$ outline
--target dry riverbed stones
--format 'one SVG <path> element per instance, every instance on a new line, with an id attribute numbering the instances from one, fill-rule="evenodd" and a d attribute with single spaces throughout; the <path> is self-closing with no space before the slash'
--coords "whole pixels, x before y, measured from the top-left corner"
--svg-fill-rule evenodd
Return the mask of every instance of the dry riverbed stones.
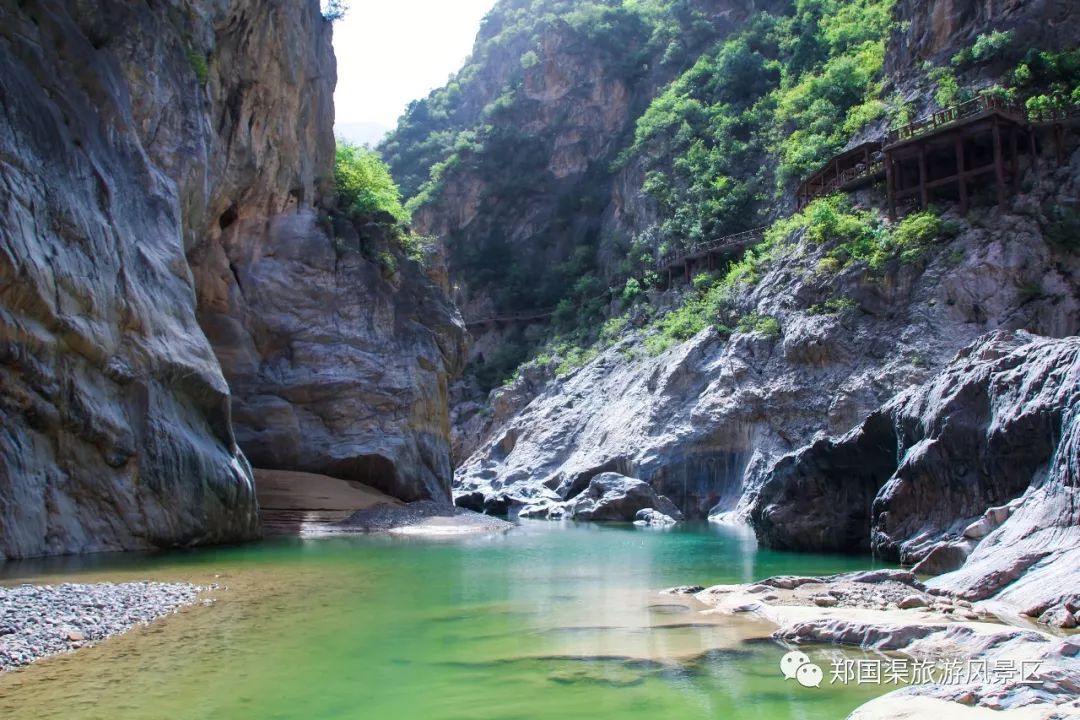
<path id="1" fill-rule="evenodd" d="M 138 625 L 144 625 L 196 602 L 199 592 L 216 588 L 202 588 L 186 583 L 137 582 L 120 584 L 68 584 L 49 586 L 24 585 L 13 587 L 0 587 L 0 672 L 26 665 L 46 656 L 69 651 L 127 631 Z"/>

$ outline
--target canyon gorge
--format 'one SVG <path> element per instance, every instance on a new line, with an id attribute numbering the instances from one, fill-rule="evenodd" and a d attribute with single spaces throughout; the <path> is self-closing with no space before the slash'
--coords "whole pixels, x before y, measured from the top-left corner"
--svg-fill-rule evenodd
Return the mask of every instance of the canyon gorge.
<path id="1" fill-rule="evenodd" d="M 1080 688 L 1075 631 L 1080 615 L 1080 7 L 1067 0 L 587 0 L 499 0 L 484 19 L 467 62 L 444 85 L 410 104 L 397 126 L 372 150 L 334 141 L 334 18 L 316 0 L 168 0 L 160 2 L 0 0 L 0 564 L 40 557 L 233 545 L 258 540 L 268 531 L 266 493 L 304 496 L 298 511 L 328 511 L 336 482 L 364 501 L 318 526 L 337 577 L 269 544 L 309 598 L 325 584 L 344 614 L 363 588 L 339 542 L 357 533 L 502 534 L 513 547 L 556 576 L 578 542 L 595 569 L 622 552 L 578 524 L 613 521 L 656 536 L 657 560 L 648 581 L 724 563 L 722 586 L 673 592 L 649 612 L 704 612 L 709 624 L 751 611 L 774 618 L 777 642 L 835 644 L 896 651 L 947 641 L 763 607 L 762 593 L 823 608 L 870 601 L 897 612 L 913 593 L 926 623 L 977 622 L 955 645 L 984 658 L 1008 645 L 1050 661 L 1046 692 L 900 691 L 990 711 L 1065 706 Z M 364 546 L 364 559 L 404 597 L 418 594 L 400 569 L 416 567 L 472 598 L 471 564 L 437 543 L 430 556 L 406 543 Z M 356 151 L 395 183 L 390 204 L 363 205 L 347 187 Z M 628 642 L 617 645 L 628 687 L 662 682 L 664 662 Z M 154 587 L 174 613 L 218 581 L 179 573 L 201 587 Z M 727 638 L 679 657 L 765 660 Z M 679 529 L 721 527 L 725 545 L 681 545 Z M 770 581 L 733 572 L 755 552 L 778 568 Z M 241 591 L 276 598 L 267 578 L 242 576 Z M 410 599 L 400 609 L 417 628 L 436 621 Z M 499 583 L 529 569 L 499 554 Z M 799 565 L 802 552 L 819 576 L 785 581 Z M 481 612 L 499 616 L 506 598 L 485 595 Z M 828 712 L 847 712 L 872 698 L 850 695 Z M 534 576 L 523 593 L 555 603 Z M 528 663 L 589 655 L 557 649 Z M 552 681 L 569 687 L 582 679 L 560 667 Z M 516 666 L 514 683 L 550 669 Z M 622 589 L 646 581 L 611 571 Z"/>

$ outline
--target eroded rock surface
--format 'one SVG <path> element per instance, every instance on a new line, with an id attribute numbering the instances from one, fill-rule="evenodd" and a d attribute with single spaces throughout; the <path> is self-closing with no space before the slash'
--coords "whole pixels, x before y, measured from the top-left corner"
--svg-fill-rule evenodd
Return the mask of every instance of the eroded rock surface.
<path id="1" fill-rule="evenodd" d="M 251 2 L 178 8 L 106 1 L 96 5 L 44 2 L 0 6 L 0 207 L 0 409 L 4 430 L 0 438 L 0 558 L 247 539 L 259 534 L 251 473 L 233 438 L 229 389 L 195 315 L 195 300 L 184 248 L 204 231 L 209 200 L 217 190 L 217 152 L 229 139 L 216 133 L 242 133 L 232 122 L 217 126 L 214 109 L 226 106 L 231 87 L 215 72 L 198 73 L 189 59 L 215 52 L 245 55 L 244 35 L 264 33 L 276 19 L 322 21 L 314 4 L 288 12 L 280 2 L 263 12 L 250 12 Z M 329 53 L 329 36 L 283 32 L 264 52 Z"/>
<path id="2" fill-rule="evenodd" d="M 633 332 L 591 362 L 562 378 L 528 373 L 493 396 L 493 413 L 470 421 L 477 448 L 456 472 L 456 493 L 479 493 L 482 497 L 548 495 L 570 500 L 601 472 L 616 472 L 647 481 L 691 519 L 721 514 L 744 517 L 763 479 L 777 460 L 811 443 L 818 447 L 815 461 L 846 475 L 843 491 L 860 501 L 837 504 L 815 515 L 790 507 L 804 528 L 816 523 L 818 547 L 847 550 L 868 549 L 865 520 L 877 491 L 896 468 L 892 422 L 879 414 L 846 443 L 828 440 L 856 428 L 897 394 L 932 377 L 962 349 L 994 329 L 1028 328 L 1047 336 L 1065 336 L 1080 331 L 1076 255 L 1057 249 L 1042 236 L 1035 196 L 1062 200 L 1077 187 L 1080 164 L 1057 171 L 1020 203 L 1035 215 L 1003 214 L 995 210 L 957 222 L 961 232 L 916 263 L 895 262 L 878 274 L 856 266 L 827 281 L 813 270 L 829 249 L 802 240 L 784 249 L 755 285 L 735 297 L 738 313 L 774 317 L 780 327 L 779 335 L 737 330 L 729 339 L 709 329 L 655 357 L 650 357 L 641 335 Z M 1005 493 L 966 514 L 957 534 L 992 506 L 1001 506 L 1016 496 Z M 836 295 L 850 298 L 852 307 L 838 312 L 815 312 L 812 307 Z M 1045 295 L 1032 300 L 1020 285 L 1037 276 Z"/>
<path id="3" fill-rule="evenodd" d="M 315 0 L 62 3 L 51 0 L 0 5 L 0 419 L 0 558 L 243 540 L 258 536 L 259 524 L 251 473 L 243 449 L 270 469 L 309 470 L 367 482 L 402 498 L 447 497 L 450 475 L 446 380 L 463 353 L 463 328 L 446 299 L 447 282 L 437 258 L 427 273 L 379 238 L 377 229 L 331 223 L 322 208 L 332 205 L 334 59 L 330 28 Z"/>
<path id="4" fill-rule="evenodd" d="M 448 501 L 451 475 L 448 403 L 448 381 L 464 362 L 465 332 L 459 316 L 443 289 L 414 261 L 399 255 L 395 273 L 361 251 L 360 242 L 371 244 L 379 229 L 366 228 L 368 237 L 332 240 L 313 211 L 304 210 L 266 220 L 241 220 L 199 251 L 193 264 L 198 278 L 199 316 L 234 393 L 233 420 L 239 445 L 256 467 L 304 471 L 360 482 L 406 501 L 433 499 Z"/>
<path id="5" fill-rule="evenodd" d="M 1021 332 L 997 332 L 967 348 L 934 380 L 905 392 L 873 414 L 862 426 L 838 440 L 822 440 L 778 462 L 765 479 L 750 514 L 760 540 L 773 546 L 832 550 L 873 548 L 878 554 L 910 563 L 923 560 L 922 570 L 953 569 L 934 583 L 972 601 L 994 597 L 1020 605 L 1046 603 L 1035 615 L 1080 598 L 1080 521 L 1078 492 L 1080 448 L 1080 338 L 1048 339 Z M 876 475 L 862 474 L 835 458 L 861 457 L 859 467 L 876 468 Z"/>
<path id="6" fill-rule="evenodd" d="M 641 511 L 649 510 L 658 511 L 661 515 L 681 519 L 682 514 L 669 499 L 659 494 L 647 483 L 615 473 L 603 473 L 593 478 L 586 489 L 565 505 L 567 514 L 575 520 L 585 520 L 632 521 L 638 519 L 637 515 Z"/>

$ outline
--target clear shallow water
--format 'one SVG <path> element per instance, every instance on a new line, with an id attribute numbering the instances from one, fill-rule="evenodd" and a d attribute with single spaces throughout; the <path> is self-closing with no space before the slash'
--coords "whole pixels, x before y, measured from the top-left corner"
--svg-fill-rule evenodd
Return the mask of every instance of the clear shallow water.
<path id="1" fill-rule="evenodd" d="M 496 537 L 436 541 L 366 537 L 311 541 L 275 540 L 249 546 L 163 555 L 104 556 L 0 567 L 0 581 L 186 580 L 227 585 L 213 608 L 193 608 L 167 620 L 72 655 L 51 659 L 0 677 L 0 717 L 123 720 L 310 720 L 396 718 L 481 720 L 583 717 L 812 719 L 839 718 L 886 689 L 835 685 L 809 690 L 783 680 L 777 665 L 784 649 L 766 639 L 771 627 L 742 618 L 699 616 L 691 601 L 655 593 L 672 585 L 744 582 L 778 574 L 814 574 L 867 568 L 870 559 L 799 555 L 758 550 L 750 537 L 734 529 L 703 525 L 662 532 L 625 527 L 573 526 L 535 522 Z M 836 650 L 820 649 L 809 654 L 825 668 Z"/>

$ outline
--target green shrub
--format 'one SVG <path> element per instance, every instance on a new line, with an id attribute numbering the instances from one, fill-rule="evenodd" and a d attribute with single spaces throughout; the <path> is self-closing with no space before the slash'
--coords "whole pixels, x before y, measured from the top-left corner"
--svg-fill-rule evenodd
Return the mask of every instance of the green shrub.
<path id="1" fill-rule="evenodd" d="M 954 229 L 948 226 L 935 214 L 931 212 L 918 212 L 906 216 L 896 225 L 892 232 L 892 240 L 899 252 L 901 260 L 905 262 L 913 262 L 922 256 L 930 246 L 954 233 Z"/>
<path id="2" fill-rule="evenodd" d="M 340 206 L 344 211 L 360 215 L 372 215 L 381 212 L 387 213 L 400 222 L 408 222 L 408 215 L 401 204 L 401 194 L 386 165 L 376 151 L 339 140 L 337 146 L 334 171 L 336 188 Z"/>
<path id="3" fill-rule="evenodd" d="M 898 256 L 902 262 L 913 262 L 922 257 L 931 246 L 953 238 L 958 230 L 957 226 L 944 222 L 933 212 L 921 212 L 910 214 L 894 226 L 888 226 L 878 212 L 855 209 L 843 195 L 814 200 L 806 209 L 783 222 L 787 229 L 802 227 L 808 239 L 817 244 L 832 246 L 817 264 L 816 271 L 820 274 L 835 274 L 857 262 L 863 262 L 872 270 L 880 270 L 886 262 Z"/>
<path id="4" fill-rule="evenodd" d="M 540 63 L 539 55 L 533 50 L 529 50 L 521 56 L 520 63 L 523 69 L 528 69 Z"/>
<path id="5" fill-rule="evenodd" d="M 620 338 L 628 326 L 629 322 L 627 317 L 623 316 L 618 316 L 612 318 L 605 322 L 600 331 L 599 335 L 600 339 L 606 343 L 610 343 Z"/>
<path id="6" fill-rule="evenodd" d="M 208 54 L 200 51 L 193 47 L 188 47 L 186 53 L 189 64 L 197 79 L 200 86 L 205 86 L 208 81 L 209 71 Z"/>
<path id="7" fill-rule="evenodd" d="M 715 280 L 711 273 L 700 273 L 692 279 L 692 287 L 697 291 L 702 292 L 706 291 L 714 284 Z"/>
<path id="8" fill-rule="evenodd" d="M 652 335 L 647 336 L 645 340 L 645 347 L 646 351 L 649 355 L 654 357 L 659 355 L 666 351 L 674 344 L 674 340 L 661 333 L 657 333 Z"/>
<path id="9" fill-rule="evenodd" d="M 561 361 L 555 372 L 556 376 L 560 378 L 564 377 L 570 374 L 575 370 L 589 363 L 599 355 L 599 350 L 595 348 L 584 348 L 576 346 L 568 346 L 561 349 L 560 354 Z"/>
<path id="10" fill-rule="evenodd" d="M 959 85 L 959 81 L 951 68 L 945 67 L 935 67 L 928 74 L 928 78 L 936 87 L 934 95 L 935 102 L 939 108 L 945 108 L 962 101 L 966 98 Z"/>
<path id="11" fill-rule="evenodd" d="M 673 340 L 680 341 L 689 340 L 708 326 L 707 315 L 707 308 L 701 300 L 692 300 L 664 316 L 660 321 L 659 326 L 662 333 L 667 337 Z"/>
<path id="12" fill-rule="evenodd" d="M 1012 90 L 1027 96 L 1026 107 L 1032 118 L 1039 119 L 1057 111 L 1080 106 L 1080 46 L 1060 52 L 1040 51 L 1033 48 L 1026 53 L 1022 60 L 1011 73 Z"/>
<path id="13" fill-rule="evenodd" d="M 778 319 L 772 316 L 767 315 L 763 315 L 753 312 L 740 319 L 737 326 L 738 331 L 745 333 L 751 333 L 760 335 L 769 338 L 778 338 L 783 333 Z"/>
<path id="14" fill-rule="evenodd" d="M 632 304 L 641 294 L 643 290 L 639 281 L 634 278 L 629 278 L 621 291 L 620 297 L 624 307 Z"/>
<path id="15" fill-rule="evenodd" d="M 971 64 L 984 63 L 1005 53 L 1012 41 L 1012 32 L 993 31 L 989 33 L 980 34 L 970 48 L 966 48 L 953 56 L 951 61 L 954 66 L 960 66 Z"/>
<path id="16" fill-rule="evenodd" d="M 377 258 L 382 268 L 385 275 L 392 276 L 397 273 L 398 269 L 397 260 L 391 252 L 387 251 L 382 251 L 378 253 Z"/>
<path id="17" fill-rule="evenodd" d="M 808 308 L 808 313 L 812 315 L 837 315 L 859 308 L 858 303 L 849 297 L 844 296 L 831 298 L 822 303 L 814 305 Z"/>
<path id="18" fill-rule="evenodd" d="M 556 306 L 553 316 L 553 321 L 557 327 L 568 328 L 573 324 L 577 314 L 577 309 L 574 302 L 568 298 L 563 298 Z"/>

